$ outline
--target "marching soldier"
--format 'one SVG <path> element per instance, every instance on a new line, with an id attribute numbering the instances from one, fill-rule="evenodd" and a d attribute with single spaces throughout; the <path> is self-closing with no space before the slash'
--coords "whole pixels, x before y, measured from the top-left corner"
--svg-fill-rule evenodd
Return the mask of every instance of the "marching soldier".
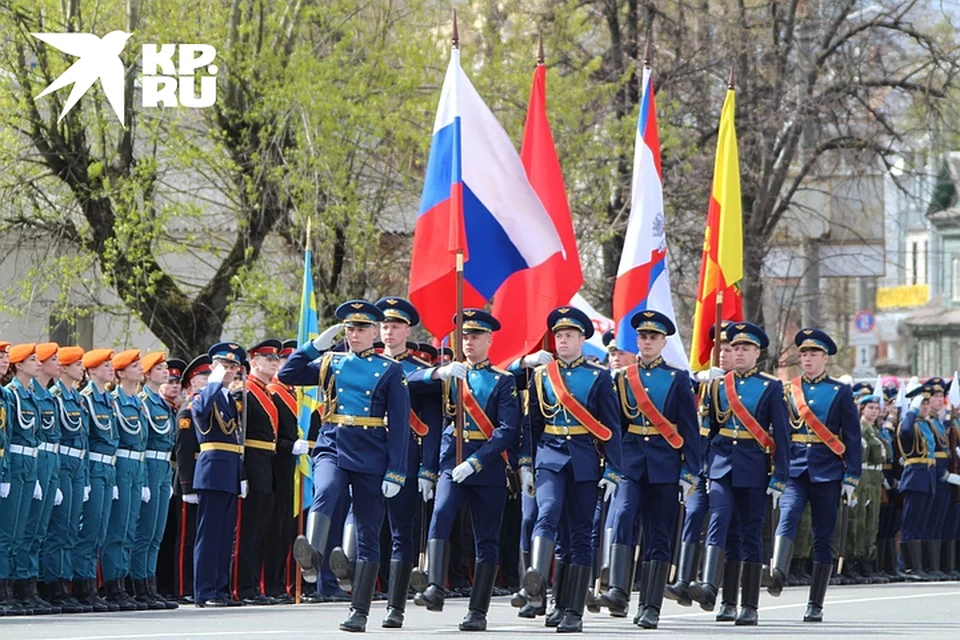
<path id="1" fill-rule="evenodd" d="M 852 502 L 861 471 L 861 446 L 859 426 L 850 387 L 827 376 L 826 367 L 829 356 L 837 353 L 836 343 L 821 329 L 805 328 L 795 334 L 794 343 L 799 348 L 802 375 L 790 383 L 790 414 L 793 428 L 789 480 L 780 502 L 781 514 L 775 537 L 771 581 L 767 591 L 778 597 L 785 583 L 790 564 L 792 545 L 804 507 L 810 503 L 813 529 L 813 570 L 808 605 L 803 618 L 805 622 L 822 622 L 822 607 L 833 566 L 833 535 L 836 526 L 841 493 L 849 506 Z"/>
<path id="2" fill-rule="evenodd" d="M 63 497 L 61 503 L 53 509 L 41 553 L 41 569 L 51 604 L 61 607 L 63 613 L 93 612 L 92 606 L 81 605 L 69 592 L 67 587 L 74 579 L 73 560 L 81 523 L 82 505 L 88 480 L 85 459 L 88 438 L 86 417 L 78 387 L 83 379 L 82 348 L 75 346 L 59 347 L 60 376 L 50 390 L 55 403 L 60 429 L 59 456 L 59 486 Z"/>
<path id="3" fill-rule="evenodd" d="M 492 333 L 500 329 L 500 324 L 493 316 L 479 309 L 464 309 L 463 350 L 467 363 L 453 362 L 444 366 L 411 373 L 411 381 L 423 381 L 427 384 L 455 378 L 461 381 L 464 414 L 463 433 L 463 461 L 458 464 L 456 458 L 456 435 L 452 422 L 444 429 L 436 502 L 427 542 L 428 588 L 415 596 L 414 603 L 431 611 L 441 611 L 444 605 L 447 547 L 453 524 L 464 502 L 469 503 L 476 549 L 476 560 L 468 613 L 458 627 L 462 631 L 486 631 L 487 615 L 498 568 L 500 530 L 507 497 L 506 476 L 516 466 L 520 419 L 518 395 L 513 375 L 490 365 L 487 355 L 493 338 Z M 529 467 L 520 467 L 527 494 L 534 492 L 533 475 Z M 447 414 L 452 415 L 452 407 L 448 407 Z"/>
<path id="4" fill-rule="evenodd" d="M 147 439 L 146 424 L 138 394 L 143 372 L 139 349 L 121 351 L 113 357 L 112 363 L 119 383 L 112 393 L 119 429 L 119 443 L 116 453 L 116 483 L 117 491 L 111 508 L 102 560 L 103 578 L 107 601 L 118 605 L 122 611 L 146 610 L 149 606 L 132 598 L 126 591 L 124 582 L 130 572 L 132 551 L 141 504 L 151 501 L 150 488 L 144 485 L 144 468 L 143 464 Z"/>
<path id="5" fill-rule="evenodd" d="M 246 381 L 246 394 L 241 388 L 232 392 L 233 401 L 240 407 L 245 407 L 246 417 L 243 464 L 249 492 L 239 503 L 240 516 L 234 561 L 237 597 L 247 605 L 273 605 L 277 602 L 263 594 L 261 587 L 261 576 L 266 550 L 268 520 L 263 516 L 272 512 L 274 496 L 274 461 L 277 446 L 276 439 L 279 426 L 279 412 L 268 386 L 277 373 L 281 343 L 275 339 L 267 339 L 249 349 L 250 374 Z"/>
<path id="6" fill-rule="evenodd" d="M 229 572 L 237 514 L 237 497 L 246 498 L 247 486 L 243 468 L 243 425 L 241 419 L 241 408 L 227 391 L 242 372 L 246 362 L 246 352 L 237 343 L 223 342 L 211 347 L 208 352 L 213 366 L 206 385 L 192 400 L 192 416 L 200 452 L 194 468 L 193 489 L 198 497 L 196 514 L 197 526 L 194 548 L 194 598 L 196 607 L 222 607 L 243 605 L 229 595 Z"/>
<path id="7" fill-rule="evenodd" d="M 646 310 L 633 315 L 630 323 L 636 331 L 639 354 L 637 363 L 617 373 L 614 379 L 619 397 L 621 422 L 623 426 L 622 481 L 613 502 L 613 541 L 610 564 L 610 588 L 606 596 L 611 610 L 626 610 L 630 591 L 631 561 L 637 534 L 636 525 L 638 518 L 642 526 L 643 557 L 640 574 L 643 606 L 637 624 L 648 629 L 657 628 L 669 566 L 678 506 L 678 489 L 686 497 L 695 489 L 702 467 L 701 446 L 695 399 L 686 373 L 666 364 L 661 356 L 668 336 L 675 333 L 675 326 L 667 316 L 655 310 Z"/>
<path id="8" fill-rule="evenodd" d="M 409 439 L 406 470 L 407 480 L 399 494 L 387 501 L 387 514 L 391 531 L 392 549 L 387 598 L 387 613 L 382 623 L 385 628 L 402 628 L 407 595 L 409 590 L 412 570 L 419 551 L 414 542 L 414 529 L 424 502 L 432 499 L 438 479 L 440 439 L 442 428 L 441 404 L 438 398 L 422 394 L 411 398 L 410 424 L 412 433 Z M 414 372 L 427 368 L 429 364 L 411 355 L 407 348 L 407 342 L 413 327 L 419 324 L 419 315 L 411 303 L 399 297 L 385 297 L 374 303 L 384 314 L 384 321 L 380 323 L 380 337 L 384 346 L 384 355 L 399 361 L 408 380 Z"/>
<path id="9" fill-rule="evenodd" d="M 538 606 L 544 595 L 562 520 L 566 527 L 564 542 L 570 561 L 565 579 L 564 615 L 557 628 L 560 633 L 582 631 L 582 615 L 593 572 L 593 524 L 599 489 L 603 490 L 605 500 L 609 500 L 621 480 L 621 440 L 617 402 L 609 372 L 604 368 L 587 362 L 582 354 L 583 343 L 594 333 L 593 324 L 585 313 L 573 307 L 562 307 L 550 312 L 546 326 L 555 336 L 557 359 L 537 369 L 531 380 L 530 412 L 532 433 L 531 448 L 535 445 L 536 487 L 538 517 L 532 534 L 531 563 L 523 578 L 523 586 L 530 603 Z"/>
<path id="10" fill-rule="evenodd" d="M 174 445 L 174 456 L 176 467 L 175 495 L 179 496 L 181 504 L 178 516 L 179 523 L 174 552 L 174 594 L 182 604 L 194 604 L 193 592 L 194 576 L 193 565 L 196 531 L 196 514 L 199 497 L 193 487 L 196 462 L 200 452 L 196 429 L 193 420 L 193 401 L 208 382 L 212 361 L 208 354 L 202 354 L 193 359 L 184 369 L 181 383 L 185 391 L 187 399 L 179 409 L 176 417 L 177 429 Z"/>
<path id="11" fill-rule="evenodd" d="M 766 507 L 766 495 L 771 495 L 775 509 L 786 486 L 789 469 L 789 424 L 783 388 L 779 380 L 758 370 L 756 364 L 762 351 L 770 342 L 761 328 L 749 322 L 730 323 L 724 333 L 732 349 L 733 370 L 727 372 L 711 390 L 710 440 L 706 466 L 710 487 L 709 491 L 710 519 L 707 536 L 702 580 L 689 586 L 690 596 L 706 610 L 712 610 L 718 594 L 719 577 L 731 519 L 737 512 L 742 567 L 735 567 L 732 572 L 741 574 L 741 608 L 734 624 L 752 626 L 758 624 L 758 608 L 763 555 L 762 528 Z"/>
<path id="12" fill-rule="evenodd" d="M 332 327 L 293 353 L 277 377 L 285 384 L 311 386 L 319 384 L 325 392 L 326 407 L 322 427 L 313 452 L 315 490 L 304 536 L 298 536 L 294 544 L 294 555 L 308 582 L 315 582 L 327 545 L 333 513 L 339 500 L 348 490 L 352 491 L 358 550 L 353 579 L 351 614 L 339 627 L 344 631 L 364 632 L 380 561 L 379 537 L 384 515 L 384 499 L 396 496 L 406 482 L 410 402 L 402 365 L 376 353 L 373 347 L 383 312 L 368 301 L 354 300 L 340 305 L 334 314 L 345 323 L 349 353 L 320 353 L 329 349 L 340 327 Z"/>
<path id="13" fill-rule="evenodd" d="M 139 519 L 137 523 L 130 568 L 136 599 L 154 610 L 178 608 L 178 603 L 161 598 L 157 589 L 157 563 L 172 495 L 172 476 L 171 457 L 176 431 L 174 409 L 160 394 L 161 386 L 169 383 L 170 373 L 165 354 L 161 351 L 144 355 L 141 362 L 144 373 L 144 386 L 139 396 L 146 432 L 146 438 L 143 467 L 146 493 L 149 499 L 141 505 Z"/>

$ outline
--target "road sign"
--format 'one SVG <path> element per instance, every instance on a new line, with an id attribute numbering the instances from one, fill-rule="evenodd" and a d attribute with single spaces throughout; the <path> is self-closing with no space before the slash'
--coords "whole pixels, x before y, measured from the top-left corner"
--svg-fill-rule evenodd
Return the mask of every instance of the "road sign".
<path id="1" fill-rule="evenodd" d="M 850 344 L 857 346 L 874 346 L 878 344 L 876 321 L 875 315 L 870 310 L 861 310 L 855 314 L 851 322 L 849 333 Z"/>

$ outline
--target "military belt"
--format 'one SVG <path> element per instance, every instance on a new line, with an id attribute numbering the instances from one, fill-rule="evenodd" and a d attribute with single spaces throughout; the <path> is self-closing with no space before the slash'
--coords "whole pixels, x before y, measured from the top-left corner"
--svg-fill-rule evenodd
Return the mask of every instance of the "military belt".
<path id="1" fill-rule="evenodd" d="M 28 447 L 16 444 L 10 444 L 9 449 L 10 453 L 15 454 L 36 458 L 37 456 L 38 449 L 34 447 Z"/>
<path id="2" fill-rule="evenodd" d="M 324 422 L 336 424 L 340 426 L 382 427 L 386 425 L 385 419 L 381 417 L 371 417 L 335 414 L 331 414 Z"/>
<path id="3" fill-rule="evenodd" d="M 466 429 L 466 427 L 463 431 L 463 441 L 483 441 L 488 439 L 486 435 L 482 431 L 476 430 Z"/>
<path id="4" fill-rule="evenodd" d="M 931 458 L 923 457 L 911 457 L 904 460 L 904 465 L 914 465 L 918 464 L 931 465 L 936 465 L 935 459 Z"/>
<path id="5" fill-rule="evenodd" d="M 882 466 L 883 470 L 892 470 L 893 468 L 893 464 L 891 463 L 884 463 Z"/>
<path id="6" fill-rule="evenodd" d="M 586 428 L 580 425 L 558 426 L 560 425 L 547 425 L 544 429 L 544 433 L 552 435 L 564 436 L 585 435 L 589 435 L 590 433 Z"/>
<path id="7" fill-rule="evenodd" d="M 945 459 L 949 458 L 949 453 L 945 451 L 938 451 L 934 453 L 934 457 L 937 459 Z"/>
<path id="8" fill-rule="evenodd" d="M 167 461 L 170 459 L 170 452 L 155 450 L 148 450 L 144 452 L 145 455 L 145 459 L 149 459 Z"/>
<path id="9" fill-rule="evenodd" d="M 817 444 L 821 444 L 823 443 L 822 439 L 818 436 L 814 434 L 792 434 L 791 441 L 795 443 Z"/>
<path id="10" fill-rule="evenodd" d="M 710 434 L 710 428 L 708 427 L 700 427 L 699 432 L 701 437 L 708 437 Z"/>
<path id="11" fill-rule="evenodd" d="M 643 436 L 661 436 L 662 434 L 657 429 L 657 428 L 651 425 L 642 425 L 630 424 L 628 427 L 628 433 Z"/>
<path id="12" fill-rule="evenodd" d="M 747 429 L 736 429 L 722 428 L 718 430 L 719 435 L 736 440 L 739 439 L 750 440 L 754 440 L 753 436 Z"/>
<path id="13" fill-rule="evenodd" d="M 879 464 L 862 464 L 862 470 L 867 471 L 883 471 L 883 465 Z"/>
<path id="14" fill-rule="evenodd" d="M 85 450 L 78 448 L 71 447 L 65 446 L 60 447 L 60 454 L 63 455 L 79 459 L 83 458 L 86 452 Z"/>
<path id="15" fill-rule="evenodd" d="M 116 457 L 119 458 L 129 459 L 138 462 L 142 462 L 144 459 L 144 452 L 140 451 L 127 450 L 123 449 L 118 449 L 116 452 Z"/>
<path id="16" fill-rule="evenodd" d="M 200 452 L 211 451 L 222 451 L 234 453 L 239 455 L 243 453 L 243 447 L 237 444 L 233 444 L 216 442 L 200 443 Z"/>
<path id="17" fill-rule="evenodd" d="M 94 452 L 89 452 L 89 462 L 96 462 L 109 465 L 111 466 L 115 465 L 116 457 L 112 455 L 108 455 Z"/>
<path id="18" fill-rule="evenodd" d="M 55 455 L 59 453 L 59 443 L 51 443 L 43 442 L 38 444 L 38 451 L 41 451 L 51 453 Z"/>
<path id="19" fill-rule="evenodd" d="M 245 447 L 273 452 L 276 452 L 276 443 L 272 441 L 269 441 L 250 439 L 245 440 Z"/>

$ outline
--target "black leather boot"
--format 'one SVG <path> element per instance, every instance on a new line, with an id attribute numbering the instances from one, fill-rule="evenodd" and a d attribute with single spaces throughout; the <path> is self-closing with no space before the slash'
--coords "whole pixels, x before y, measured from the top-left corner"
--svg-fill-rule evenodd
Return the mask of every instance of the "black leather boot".
<path id="1" fill-rule="evenodd" d="M 691 599 L 699 604 L 704 611 L 711 611 L 715 608 L 720 580 L 720 573 L 724 565 L 724 549 L 716 544 L 705 547 L 704 563 L 701 580 L 691 583 L 688 590 Z"/>
<path id="2" fill-rule="evenodd" d="M 956 559 L 956 545 L 954 540 L 948 540 L 943 543 L 943 555 L 942 559 L 943 565 L 942 564 L 943 570 L 950 580 L 957 580 L 958 578 Z"/>
<path id="3" fill-rule="evenodd" d="M 645 606 L 647 593 L 649 590 L 649 585 L 651 574 L 651 561 L 642 561 L 640 567 L 640 578 L 639 582 L 640 586 L 637 597 L 638 601 L 637 611 L 633 619 L 633 624 L 639 625 Z"/>
<path id="4" fill-rule="evenodd" d="M 920 541 L 914 540 L 899 543 L 903 557 L 904 570 L 902 575 L 907 582 L 928 582 L 930 577 L 921 570 L 921 562 L 922 554 Z"/>
<path id="5" fill-rule="evenodd" d="M 357 560 L 355 570 L 350 615 L 339 626 L 340 630 L 352 632 L 364 632 L 376 582 L 379 569 L 379 563 Z"/>
<path id="6" fill-rule="evenodd" d="M 531 558 L 531 565 L 524 574 L 522 584 L 530 604 L 540 605 L 544 600 L 548 578 L 553 560 L 554 549 L 555 545 L 553 541 L 538 536 L 532 539 Z"/>
<path id="7" fill-rule="evenodd" d="M 742 563 L 741 594 L 742 605 L 739 614 L 736 618 L 735 625 L 740 626 L 754 626 L 758 624 L 758 610 L 762 564 L 758 563 Z"/>
<path id="8" fill-rule="evenodd" d="M 60 608 L 63 613 L 72 614 L 83 613 L 88 610 L 72 597 L 68 591 L 66 581 L 57 579 L 59 580 L 49 583 L 47 591 L 50 603 Z"/>
<path id="9" fill-rule="evenodd" d="M 146 579 L 148 592 L 157 601 L 163 604 L 166 610 L 174 610 L 179 608 L 179 604 L 175 601 L 165 598 L 158 593 L 157 582 L 156 576 Z"/>
<path id="10" fill-rule="evenodd" d="M 566 604 L 563 617 L 557 627 L 557 633 L 582 632 L 582 621 L 585 602 L 586 591 L 592 580 L 592 567 L 576 565 L 570 565 L 567 569 Z"/>
<path id="11" fill-rule="evenodd" d="M 929 565 L 930 569 L 928 572 L 934 581 L 943 581 L 948 580 L 948 576 L 941 570 L 941 565 L 942 543 L 940 539 L 927 541 L 929 552 L 930 561 Z"/>
<path id="12" fill-rule="evenodd" d="M 447 541 L 439 539 L 430 539 L 427 543 L 427 569 L 429 585 L 423 592 L 417 593 L 414 597 L 414 603 L 418 606 L 425 606 L 428 611 L 439 612 L 443 610 L 445 595 L 444 586 L 446 581 L 447 547 Z"/>
<path id="13" fill-rule="evenodd" d="M 629 607 L 629 597 L 632 586 L 632 562 L 634 550 L 633 545 L 612 544 L 610 551 L 609 576 L 609 590 L 598 598 L 599 605 L 608 609 L 612 617 L 626 617 Z"/>
<path id="14" fill-rule="evenodd" d="M 149 610 L 165 610 L 166 606 L 164 602 L 159 601 L 150 594 L 147 582 L 144 578 L 143 580 L 133 580 L 134 599 L 138 602 L 146 605 Z"/>
<path id="15" fill-rule="evenodd" d="M 528 618 L 532 618 L 536 615 L 532 609 L 527 612 L 522 611 L 527 608 L 528 604 L 525 592 L 521 587 L 518 591 L 512 594 L 511 599 L 511 607 L 522 609 L 518 614 L 519 617 Z M 529 566 L 530 560 L 530 552 L 521 551 L 521 564 L 520 573 L 523 574 Z"/>
<path id="16" fill-rule="evenodd" d="M 348 592 L 352 590 L 352 578 L 355 568 L 355 561 L 357 554 L 356 528 L 354 523 L 348 523 L 344 527 L 341 546 L 336 547 L 331 550 L 329 562 L 331 570 L 336 577 L 341 590 Z"/>
<path id="17" fill-rule="evenodd" d="M 487 614 L 492 596 L 494 584 L 498 569 L 498 565 L 477 562 L 475 566 L 474 577 L 467 614 L 459 625 L 459 631 L 486 631 L 487 625 Z"/>
<path id="18" fill-rule="evenodd" d="M 122 578 L 117 581 L 120 592 L 125 600 L 135 606 L 137 611 L 145 611 L 149 609 L 148 605 L 135 599 L 127 590 L 127 578 Z"/>
<path id="19" fill-rule="evenodd" d="M 0 610 L 3 616 L 17 616 L 32 615 L 32 610 L 26 609 L 20 604 L 15 596 L 13 586 L 13 581 L 9 580 L 0 580 Z"/>
<path id="20" fill-rule="evenodd" d="M 301 568 L 302 577 L 307 583 L 315 584 L 322 566 L 323 556 L 330 530 L 331 522 L 330 517 L 311 510 L 307 516 L 306 535 L 300 535 L 294 540 L 292 555 Z"/>
<path id="21" fill-rule="evenodd" d="M 656 629 L 658 625 L 666 579 L 671 564 L 666 561 L 651 561 L 648 587 L 643 612 L 638 622 L 639 626 L 648 629 Z"/>
<path id="22" fill-rule="evenodd" d="M 568 564 L 557 559 L 554 566 L 554 577 L 550 600 L 552 605 L 550 612 L 546 614 L 545 622 L 545 626 L 551 628 L 556 628 L 562 620 L 569 594 L 568 586 L 569 578 L 568 572 L 569 568 Z"/>
<path id="23" fill-rule="evenodd" d="M 387 611 L 381 625 L 384 628 L 401 628 L 404 620 L 405 605 L 407 600 L 413 564 L 397 560 L 391 560 L 387 599 Z"/>
<path id="24" fill-rule="evenodd" d="M 29 579 L 15 580 L 13 584 L 14 594 L 19 603 L 23 609 L 31 611 L 35 615 L 49 615 L 54 613 L 53 609 L 44 601 L 40 599 L 38 595 L 35 596 L 31 588 Z"/>
<path id="25" fill-rule="evenodd" d="M 781 593 L 783 588 L 787 583 L 787 574 L 789 570 L 793 547 L 793 541 L 784 536 L 777 536 L 774 541 L 774 548 L 773 557 L 771 563 L 771 576 L 770 583 L 767 588 L 769 594 L 778 598 Z"/>
<path id="26" fill-rule="evenodd" d="M 832 564 L 814 562 L 807 609 L 806 610 L 803 619 L 804 622 L 822 622 L 823 618 L 822 612 L 825 595 L 829 582 L 833 566 Z"/>
<path id="27" fill-rule="evenodd" d="M 692 606 L 692 601 L 688 592 L 688 587 L 695 577 L 697 551 L 699 546 L 697 542 L 683 542 L 680 547 L 676 578 L 675 582 L 666 586 L 664 595 L 666 599 L 674 600 L 681 606 Z"/>
<path id="28" fill-rule="evenodd" d="M 116 612 L 121 610 L 118 604 L 112 602 L 108 602 L 105 598 L 100 595 L 97 585 L 97 579 L 91 579 L 87 581 L 89 589 L 92 595 L 92 597 L 102 605 L 107 607 L 107 612 Z"/>
<path id="29" fill-rule="evenodd" d="M 74 596 L 82 606 L 90 608 L 92 612 L 101 613 L 109 612 L 109 607 L 98 598 L 94 590 L 91 589 L 89 580 L 81 579 L 75 579 L 73 585 L 73 592 Z"/>
<path id="30" fill-rule="evenodd" d="M 725 562 L 723 572 L 721 598 L 721 603 L 720 608 L 716 617 L 716 621 L 721 622 L 732 622 L 737 620 L 738 591 L 741 583 L 741 563 L 737 561 L 729 560 Z"/>

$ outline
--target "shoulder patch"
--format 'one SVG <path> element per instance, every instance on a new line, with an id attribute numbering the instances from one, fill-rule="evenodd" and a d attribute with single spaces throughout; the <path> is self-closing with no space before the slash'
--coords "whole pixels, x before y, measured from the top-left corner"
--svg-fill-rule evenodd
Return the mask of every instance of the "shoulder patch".
<path id="1" fill-rule="evenodd" d="M 759 376 L 765 379 L 770 380 L 780 381 L 781 380 L 777 377 L 767 372 L 761 372 L 763 371 L 759 372 Z"/>
<path id="2" fill-rule="evenodd" d="M 192 420 L 186 417 L 182 417 L 179 421 L 178 425 L 180 429 L 192 429 Z"/>
<path id="3" fill-rule="evenodd" d="M 598 369 L 603 370 L 607 370 L 606 367 L 597 363 L 589 361 L 585 361 L 582 366 L 586 368 Z"/>

